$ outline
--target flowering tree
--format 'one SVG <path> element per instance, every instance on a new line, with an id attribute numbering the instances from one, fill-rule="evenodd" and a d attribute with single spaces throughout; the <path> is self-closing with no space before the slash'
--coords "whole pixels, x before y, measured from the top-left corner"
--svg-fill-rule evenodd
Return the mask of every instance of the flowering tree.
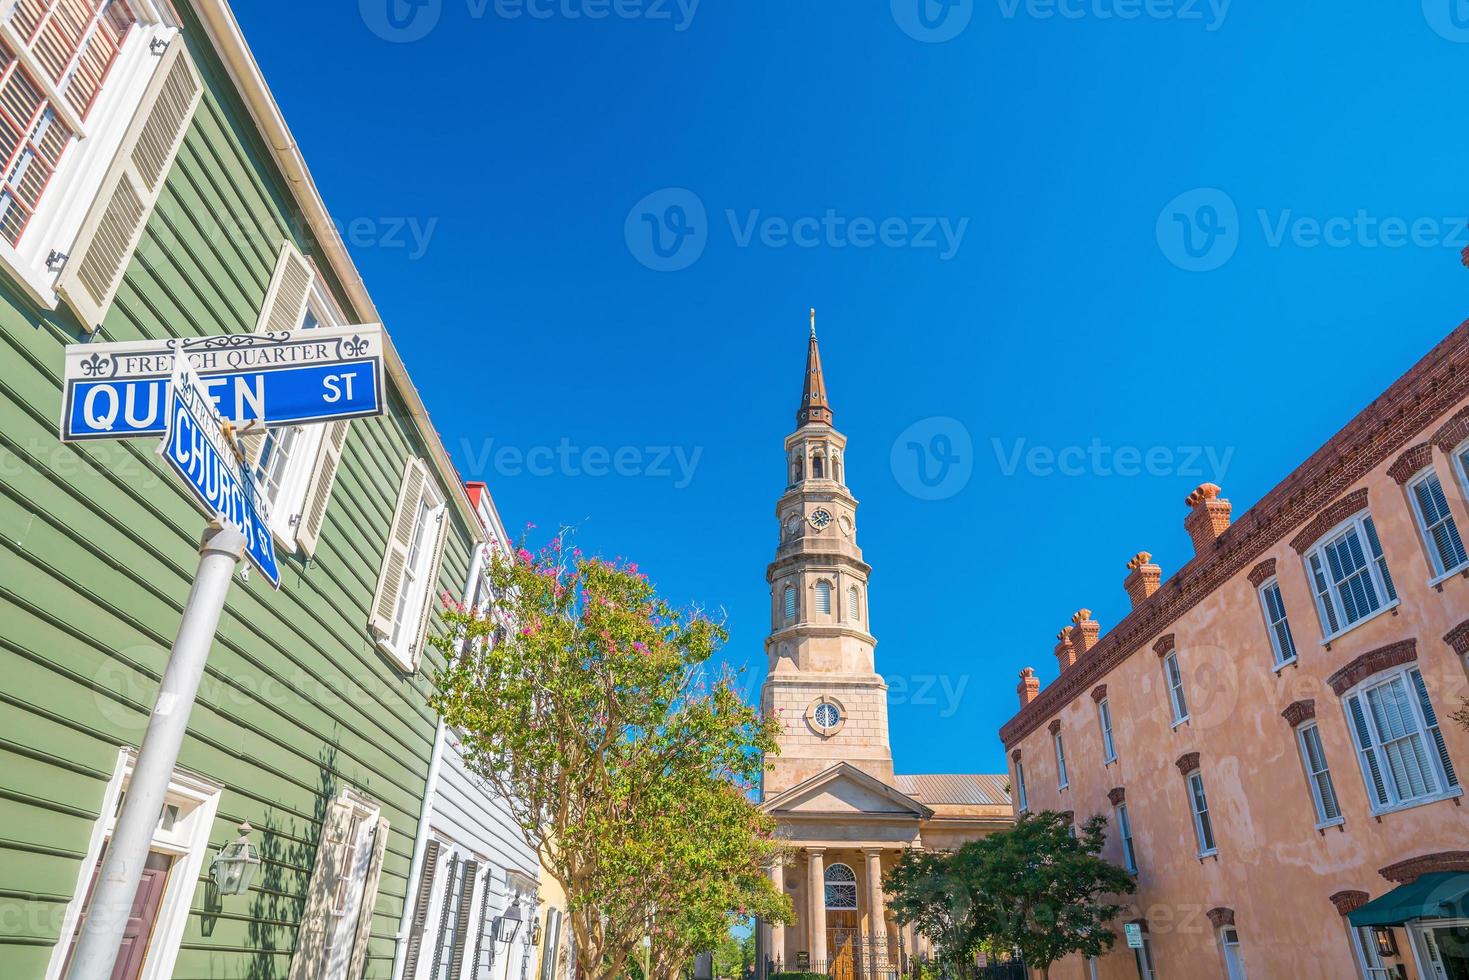
<path id="1" fill-rule="evenodd" d="M 488 573 L 500 603 L 487 618 L 447 600 L 446 631 L 431 640 L 447 658 L 431 704 L 463 737 L 467 761 L 508 806 L 545 867 L 566 892 L 580 975 L 597 980 L 624 976 L 632 960 L 641 961 L 643 936 L 651 936 L 655 976 L 671 976 L 695 951 L 713 948 L 733 920 L 748 911 L 788 919 L 790 902 L 777 893 L 760 869 L 777 854 L 772 825 L 746 795 L 760 770 L 762 753 L 775 750 L 776 725 L 741 700 L 728 676 L 709 683 L 704 665 L 727 638 L 724 628 L 701 613 L 675 610 L 634 566 L 566 552 L 559 538 L 536 555 L 522 548 L 512 556 L 495 556 Z"/>

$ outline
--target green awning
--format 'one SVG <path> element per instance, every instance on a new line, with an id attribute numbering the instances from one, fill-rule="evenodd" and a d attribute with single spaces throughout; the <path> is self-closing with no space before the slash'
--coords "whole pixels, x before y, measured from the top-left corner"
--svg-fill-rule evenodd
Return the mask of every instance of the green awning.
<path id="1" fill-rule="evenodd" d="M 1402 885 L 1349 913 L 1348 917 L 1352 926 L 1360 927 L 1401 925 L 1410 920 L 1429 918 L 1457 918 L 1469 916 L 1469 874 L 1452 872 L 1427 873 L 1410 884 Z"/>

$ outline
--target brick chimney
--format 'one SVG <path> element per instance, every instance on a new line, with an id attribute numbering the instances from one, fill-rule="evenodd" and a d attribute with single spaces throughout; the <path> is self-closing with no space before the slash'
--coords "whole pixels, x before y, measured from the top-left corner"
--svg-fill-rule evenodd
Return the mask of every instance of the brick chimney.
<path id="1" fill-rule="evenodd" d="M 1232 506 L 1228 500 L 1219 499 L 1220 489 L 1217 485 L 1206 483 L 1201 485 L 1186 498 L 1186 503 L 1191 509 L 1185 520 L 1185 527 L 1194 542 L 1196 555 L 1202 555 L 1211 551 L 1217 539 L 1230 526 Z"/>
<path id="2" fill-rule="evenodd" d="M 1024 708 L 1038 697 L 1040 689 L 1040 682 L 1036 676 L 1033 668 L 1027 667 L 1020 674 L 1020 682 L 1016 689 L 1019 696 L 1020 708 Z"/>
<path id="3" fill-rule="evenodd" d="M 1161 580 L 1161 568 L 1152 562 L 1152 556 L 1146 552 L 1140 552 L 1126 564 L 1130 572 L 1124 581 L 1124 587 L 1130 598 L 1134 609 L 1158 590 Z"/>
<path id="4" fill-rule="evenodd" d="M 1057 641 L 1054 651 L 1061 673 L 1073 665 L 1076 659 L 1076 655 L 1071 636 L 1073 628 L 1068 626 L 1062 629 L 1057 635 Z"/>
<path id="5" fill-rule="evenodd" d="M 1092 619 L 1092 612 L 1088 609 L 1081 609 L 1072 616 L 1073 625 L 1070 629 L 1071 644 L 1074 652 L 1073 660 L 1077 660 L 1096 644 L 1100 633 L 1099 623 Z"/>

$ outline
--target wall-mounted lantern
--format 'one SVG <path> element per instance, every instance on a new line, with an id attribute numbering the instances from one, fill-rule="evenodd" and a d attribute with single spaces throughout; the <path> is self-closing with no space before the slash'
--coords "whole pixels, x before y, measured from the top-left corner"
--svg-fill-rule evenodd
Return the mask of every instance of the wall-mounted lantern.
<path id="1" fill-rule="evenodd" d="M 523 921 L 523 916 L 518 896 L 507 910 L 499 917 L 496 927 L 496 941 L 507 944 L 512 943 Z"/>
<path id="2" fill-rule="evenodd" d="M 210 864 L 210 875 L 220 895 L 224 896 L 244 894 L 248 890 L 257 869 L 261 862 L 258 851 L 250 841 L 249 836 L 253 829 L 247 820 L 238 827 L 241 836 L 234 841 L 223 846 Z"/>

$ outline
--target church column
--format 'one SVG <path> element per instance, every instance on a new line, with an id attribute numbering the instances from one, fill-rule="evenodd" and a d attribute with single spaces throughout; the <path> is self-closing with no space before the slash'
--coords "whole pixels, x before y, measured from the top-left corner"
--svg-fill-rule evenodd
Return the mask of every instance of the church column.
<path id="1" fill-rule="evenodd" d="M 767 926 L 768 931 L 767 954 L 775 963 L 778 969 L 785 969 L 785 924 L 778 922 L 770 922 Z M 769 872 L 771 881 L 777 894 L 784 894 L 784 864 L 778 859 L 772 865 Z"/>
<path id="2" fill-rule="evenodd" d="M 863 852 L 866 860 L 868 923 L 868 938 L 871 944 L 872 968 L 874 977 L 880 975 L 888 960 L 886 945 L 886 914 L 885 899 L 882 888 L 881 848 L 864 848 Z"/>
<path id="3" fill-rule="evenodd" d="M 808 847 L 808 910 L 807 921 L 808 947 L 814 972 L 824 972 L 828 970 L 826 943 L 826 916 L 823 847 Z"/>

